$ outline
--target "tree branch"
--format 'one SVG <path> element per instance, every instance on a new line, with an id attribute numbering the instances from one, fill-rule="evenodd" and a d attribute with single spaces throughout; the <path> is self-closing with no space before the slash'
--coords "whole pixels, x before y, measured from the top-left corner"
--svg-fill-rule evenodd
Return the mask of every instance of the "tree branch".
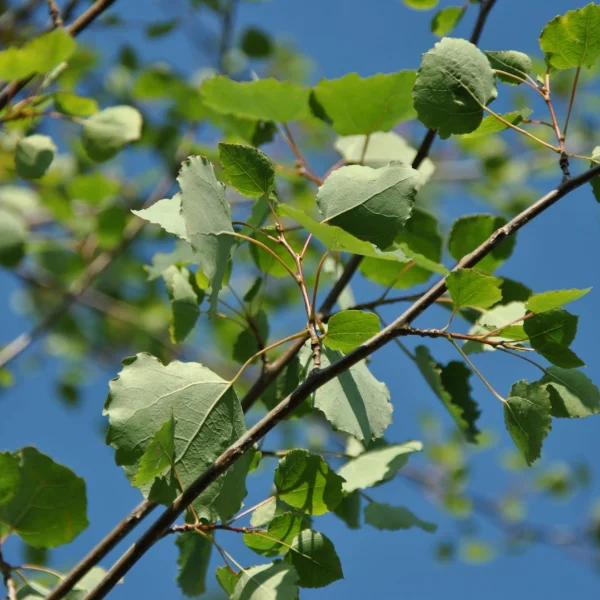
<path id="1" fill-rule="evenodd" d="M 314 369 L 299 387 L 252 427 L 237 441 L 221 454 L 206 471 L 199 476 L 158 518 L 146 531 L 120 558 L 101 581 L 87 596 L 87 600 L 95 600 L 105 597 L 118 582 L 165 533 L 176 520 L 201 493 L 231 466 L 249 449 L 296 409 L 302 402 L 319 388 L 373 353 L 400 335 L 405 328 L 446 292 L 445 277 L 430 288 L 426 293 L 391 324 L 369 340 L 325 369 Z M 529 222 L 547 210 L 562 198 L 600 174 L 600 164 L 578 176 L 564 182 L 496 231 L 476 249 L 459 261 L 453 270 L 473 267 L 502 242 L 513 235 Z"/>

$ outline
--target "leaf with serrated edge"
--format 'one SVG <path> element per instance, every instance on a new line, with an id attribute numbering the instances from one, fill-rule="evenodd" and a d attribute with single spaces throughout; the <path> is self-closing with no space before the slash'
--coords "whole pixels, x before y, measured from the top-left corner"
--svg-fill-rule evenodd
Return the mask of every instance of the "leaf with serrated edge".
<path id="1" fill-rule="evenodd" d="M 202 595 L 206 590 L 205 580 L 212 548 L 213 544 L 212 540 L 195 532 L 189 532 L 177 535 L 176 544 L 179 550 L 177 582 L 183 594 L 187 597 L 194 597 Z"/>
<path id="2" fill-rule="evenodd" d="M 268 197 L 274 186 L 274 179 L 275 175 L 273 167 L 267 156 L 259 150 L 250 146 L 234 144 L 219 143 L 219 155 L 227 180 L 235 189 L 243 195 L 251 198 Z"/>
<path id="3" fill-rule="evenodd" d="M 552 416 L 560 418 L 582 418 L 600 413 L 600 392 L 595 384 L 582 372 L 574 369 L 562 369 L 551 365 L 546 371 L 546 375 L 539 381 L 548 389 L 550 395 L 551 409 Z"/>

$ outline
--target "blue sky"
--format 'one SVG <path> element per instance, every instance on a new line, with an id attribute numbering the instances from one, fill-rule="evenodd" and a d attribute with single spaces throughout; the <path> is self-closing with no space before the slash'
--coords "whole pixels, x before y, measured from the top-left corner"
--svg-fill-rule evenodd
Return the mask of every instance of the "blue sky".
<path id="1" fill-rule="evenodd" d="M 348 531 L 335 517 L 319 517 L 314 526 L 334 541 L 347 578 L 327 589 L 301 592 L 303 598 L 330 598 L 397 597 L 411 593 L 427 599 L 443 594 L 467 600 L 543 597 L 547 600 L 562 599 L 566 593 L 581 599 L 597 597 L 599 580 L 592 570 L 553 548 L 536 546 L 520 556 L 503 556 L 484 566 L 471 566 L 459 563 L 441 567 L 433 558 L 434 542 L 454 533 L 458 525 L 416 491 L 399 481 L 372 495 L 383 501 L 406 505 L 426 519 L 441 525 L 436 538 L 417 530 L 390 534 L 365 527 L 359 532 Z M 103 444 L 101 411 L 109 379 L 119 371 L 119 355 L 112 370 L 97 370 L 92 364 L 81 410 L 66 410 L 55 397 L 51 382 L 58 363 L 47 360 L 39 371 L 27 368 L 33 352 L 18 363 L 18 385 L 1 398 L 0 438 L 3 448 L 15 449 L 31 443 L 85 478 L 88 489 L 90 526 L 72 545 L 53 553 L 52 565 L 59 570 L 80 557 L 139 502 L 139 493 L 128 485 L 120 469 L 114 466 L 112 449 Z M 337 77 L 352 71 L 365 75 L 417 67 L 423 54 L 436 40 L 428 34 L 430 13 L 411 11 L 399 0 L 274 0 L 260 4 L 244 4 L 239 12 L 238 27 L 255 24 L 278 36 L 288 36 L 315 64 L 313 79 Z M 599 252 L 600 210 L 587 187 L 573 194 L 520 233 L 513 257 L 499 273 L 529 284 L 536 290 L 594 286 L 600 291 L 600 275 L 596 265 Z M 555 15 L 584 4 L 583 0 L 499 0 L 481 41 L 485 49 L 514 49 L 537 55 L 539 31 Z M 379 352 L 372 363 L 373 373 L 389 385 L 397 413 L 387 436 L 393 442 L 419 437 L 418 415 L 425 409 L 438 410 L 438 403 L 413 367 L 392 347 Z M 174 583 L 176 554 L 173 542 L 169 539 L 152 549 L 112 595 L 113 599 L 181 597 Z M 501 405 L 476 381 L 473 392 L 483 408 L 482 425 L 500 432 L 497 448 L 473 459 L 473 489 L 491 496 L 501 491 L 507 482 L 497 464 L 502 450 L 512 446 L 502 425 Z M 546 461 L 587 459 L 591 464 L 600 447 L 597 419 L 574 422 L 556 421 L 543 451 Z M 89 30 L 83 39 L 101 47 L 128 36 L 148 60 L 167 60 L 189 73 L 199 68 L 183 35 L 150 44 L 134 31 L 123 34 Z M 587 361 L 589 376 L 600 383 L 600 354 L 594 350 L 600 327 L 596 314 L 599 292 L 594 291 L 576 304 L 581 326 L 573 349 Z M 518 362 L 489 353 L 476 359 L 495 387 L 505 394 L 514 380 L 539 377 L 537 373 Z M 17 286 L 10 274 L 0 272 L 1 305 L 0 344 L 28 328 L 29 322 L 11 311 Z M 548 524 L 575 523 L 585 509 L 587 498 L 564 506 L 540 502 L 532 507 L 531 521 Z M 149 3 L 147 14 L 139 15 L 139 1 L 121 0 L 116 5 L 124 16 L 142 19 L 164 18 L 164 0 Z M 451 191 L 443 204 L 447 217 L 485 210 L 484 206 Z M 260 562 L 233 537 L 221 540 L 241 563 Z M 260 501 L 269 490 L 269 478 L 261 477 L 247 502 Z M 454 36 L 467 38 L 476 12 L 474 6 Z M 427 326 L 443 325 L 443 313 L 436 313 L 418 323 Z M 439 361 L 456 357 L 441 344 L 433 350 Z M 359 297 L 369 298 L 369 286 L 359 282 L 355 291 Z M 484 525 L 481 533 L 493 540 L 498 533 Z M 214 560 L 207 580 L 214 586 L 214 567 L 221 563 Z M 109 566 L 119 553 L 113 552 L 103 566 Z M 392 307 L 383 314 L 391 319 L 397 312 Z M 600 495 L 599 483 L 595 483 L 591 492 Z M 445 143 L 437 140 L 437 150 Z"/>

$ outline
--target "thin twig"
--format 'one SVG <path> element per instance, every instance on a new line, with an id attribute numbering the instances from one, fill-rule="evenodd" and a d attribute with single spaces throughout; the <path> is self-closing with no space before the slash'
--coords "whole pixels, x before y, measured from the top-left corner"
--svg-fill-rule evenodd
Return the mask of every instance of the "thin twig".
<path id="1" fill-rule="evenodd" d="M 58 28 L 63 26 L 63 20 L 61 16 L 60 10 L 55 1 L 56 0 L 46 0 L 48 7 L 51 20 L 54 28 Z"/>

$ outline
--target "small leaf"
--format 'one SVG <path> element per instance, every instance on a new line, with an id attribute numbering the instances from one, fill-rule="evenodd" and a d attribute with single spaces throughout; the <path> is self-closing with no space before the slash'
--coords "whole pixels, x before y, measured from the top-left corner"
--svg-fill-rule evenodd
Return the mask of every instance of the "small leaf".
<path id="1" fill-rule="evenodd" d="M 473 269 L 455 269 L 446 277 L 446 286 L 456 308 L 465 307 L 489 308 L 498 302 L 502 299 L 502 294 L 500 288 L 502 281 L 495 277 L 483 274 Z"/>
<path id="2" fill-rule="evenodd" d="M 23 138 L 17 143 L 15 155 L 15 160 L 16 170 L 19 176 L 28 179 L 37 179 L 41 177 L 45 174 L 52 162 L 57 149 L 51 137 L 43 135 L 35 134 L 30 136 Z"/>
<path id="3" fill-rule="evenodd" d="M 312 515 L 321 515 L 334 509 L 342 499 L 342 478 L 330 469 L 327 463 L 319 456 L 304 450 L 299 449 L 288 452 L 280 462 L 275 472 L 274 481 L 280 499 L 290 506 Z"/>
<path id="4" fill-rule="evenodd" d="M 291 82 L 280 82 L 272 78 L 248 82 L 236 82 L 224 76 L 217 76 L 204 81 L 201 91 L 206 105 L 220 113 L 233 114 L 239 117 L 285 123 L 309 116 L 309 106 L 308 102 L 309 90 Z"/>
<path id="5" fill-rule="evenodd" d="M 436 525 L 422 520 L 415 516 L 411 511 L 404 507 L 375 502 L 371 502 L 364 509 L 365 522 L 380 530 L 388 530 L 393 531 L 409 529 L 413 527 L 418 527 L 429 533 L 434 533 L 437 529 Z"/>
<path id="6" fill-rule="evenodd" d="M 230 600 L 296 600 L 298 596 L 298 574 L 293 566 L 280 562 L 248 568 L 243 570 Z"/>
<path id="7" fill-rule="evenodd" d="M 525 381 L 519 381 L 513 385 L 504 407 L 505 424 L 513 440 L 529 466 L 540 457 L 543 441 L 547 436 L 551 428 L 550 410 L 551 406 L 549 394 L 545 387 L 537 383 L 529 384 Z"/>
<path id="8" fill-rule="evenodd" d="M 333 350 L 339 350 L 345 353 L 349 352 L 356 348 L 379 332 L 380 328 L 379 317 L 373 313 L 355 310 L 347 310 L 335 314 L 329 319 L 327 334 L 323 341 L 326 346 Z"/>
<path id="9" fill-rule="evenodd" d="M 528 310 L 537 314 L 549 311 L 561 307 L 586 295 L 592 288 L 585 289 L 577 289 L 550 291 L 534 295 L 530 297 L 526 305 Z"/>
<path id="10" fill-rule="evenodd" d="M 243 535 L 244 542 L 248 548 L 263 556 L 271 557 L 287 553 L 293 540 L 306 526 L 305 520 L 303 516 L 289 512 L 286 512 L 274 518 L 270 523 L 266 532 L 250 531 Z"/>
<path id="11" fill-rule="evenodd" d="M 55 104 L 56 110 L 64 114 L 82 117 L 87 117 L 92 115 L 99 111 L 97 102 L 92 98 L 82 97 L 70 92 L 55 92 L 53 95 L 53 99 Z"/>
<path id="12" fill-rule="evenodd" d="M 226 566 L 222 566 L 217 568 L 215 573 L 218 583 L 229 598 L 234 592 L 236 586 L 242 574 L 241 570 L 239 573 L 232 572 L 230 568 Z"/>
<path id="13" fill-rule="evenodd" d="M 506 224 L 506 220 L 502 217 L 484 214 L 464 216 L 454 222 L 449 236 L 448 245 L 450 253 L 454 259 L 459 260 L 471 252 L 490 237 L 495 231 Z M 495 248 L 482 260 L 477 265 L 478 270 L 491 273 L 511 256 L 516 239 L 512 235 Z"/>
<path id="14" fill-rule="evenodd" d="M 438 130 L 441 138 L 446 140 L 450 135 L 469 133 L 477 129 L 483 119 L 483 108 L 496 98 L 497 94 L 493 72 L 485 55 L 474 45 L 463 39 L 444 38 L 423 56 L 413 91 L 414 105 L 420 119 L 427 127 Z"/>
<path id="15" fill-rule="evenodd" d="M 577 329 L 578 317 L 569 313 L 563 309 L 557 308 L 534 316 L 523 321 L 523 327 L 532 347 L 540 354 L 555 365 L 567 369 L 585 365 L 569 347 L 575 337 Z"/>
<path id="16" fill-rule="evenodd" d="M 115 156 L 126 144 L 137 140 L 141 137 L 142 123 L 142 117 L 139 111 L 129 106 L 115 106 L 99 112 L 87 119 L 83 127 L 82 138 L 83 145 L 89 157 L 96 162 L 104 162 Z"/>
<path id="17" fill-rule="evenodd" d="M 317 99 L 333 122 L 333 128 L 340 135 L 370 134 L 375 132 L 388 131 L 400 123 L 416 116 L 412 104 L 411 91 L 417 75 L 414 71 L 401 71 L 393 74 L 378 74 L 364 79 L 355 73 L 350 73 L 339 79 L 331 80 L 322 79 L 314 89 Z"/>
<path id="18" fill-rule="evenodd" d="M 378 169 L 357 165 L 346 166 L 336 170 L 327 178 L 317 193 L 317 204 L 326 221 L 343 229 L 359 239 L 371 242 L 383 250 L 389 247 L 410 217 L 420 173 L 409 167 L 396 162 L 389 165 Z"/>
<path id="19" fill-rule="evenodd" d="M 17 266 L 25 254 L 25 247 L 28 235 L 28 231 L 25 221 L 11 210 L 5 210 L 0 207 L 0 265 L 4 267 L 11 268 Z"/>
<path id="20" fill-rule="evenodd" d="M 598 33 L 600 26 L 600 5 L 591 2 L 586 7 L 568 12 L 551 20 L 542 31 L 540 38 L 540 45 L 545 54 L 547 64 L 554 68 L 559 70 L 582 67 L 593 68 L 600 57 L 600 37 Z"/>
<path id="21" fill-rule="evenodd" d="M 509 73 L 521 79 L 526 79 L 529 73 L 533 70 L 533 66 L 531 58 L 527 55 L 521 52 L 515 51 L 487 51 L 486 55 L 493 69 Z M 499 73 L 495 74 L 501 82 L 513 85 L 519 85 L 522 83 L 515 78 Z"/>
<path id="22" fill-rule="evenodd" d="M 145 32 L 148 37 L 153 38 L 163 37 L 175 29 L 179 22 L 179 18 L 167 19 L 169 20 L 160 21 L 150 24 L 145 27 Z"/>
<path id="23" fill-rule="evenodd" d="M 157 477 L 163 474 L 166 469 L 172 467 L 175 458 L 174 451 L 174 443 L 175 421 L 172 415 L 169 420 L 165 422 L 155 434 L 146 449 L 139 462 L 139 467 L 135 479 L 135 485 L 139 487 L 152 481 Z"/>
<path id="24" fill-rule="evenodd" d="M 84 481 L 67 468 L 57 463 L 34 448 L 27 447 L 14 454 L 19 460 L 20 481 L 10 500 L 0 505 L 0 521 L 9 527 L 9 532 L 15 532 L 26 543 L 37 548 L 53 548 L 70 542 L 88 526 L 86 511 L 87 501 Z"/>
<path id="25" fill-rule="evenodd" d="M 266 155 L 258 149 L 245 145 L 219 143 L 219 156 L 227 179 L 234 188 L 243 195 L 252 198 L 258 198 L 262 196 L 268 196 L 273 189 L 275 173 L 272 164 Z"/>
<path id="26" fill-rule="evenodd" d="M 493 116 L 486 116 L 483 120 L 478 128 L 473 132 L 459 136 L 463 139 L 467 140 L 478 139 L 506 130 L 508 126 Z M 504 120 L 513 125 L 520 125 L 523 121 L 525 117 L 530 112 L 525 110 L 520 110 L 500 115 Z"/>
<path id="27" fill-rule="evenodd" d="M 257 337 L 260 337 L 261 342 L 266 343 L 269 335 L 269 327 L 267 317 L 265 312 L 262 310 L 252 316 L 252 327 L 242 330 L 236 339 L 234 344 L 232 357 L 239 363 L 243 363 L 259 351 L 259 342 Z M 260 344 L 261 347 L 265 344 Z"/>
<path id="28" fill-rule="evenodd" d="M 292 541 L 290 550 L 284 560 L 295 567 L 299 577 L 298 586 L 306 588 L 317 588 L 326 586 L 344 577 L 341 564 L 332 542 L 324 535 L 318 532 L 310 530 L 304 530 Z"/>
<path id="29" fill-rule="evenodd" d="M 19 487 L 21 476 L 19 461 L 17 457 L 7 452 L 5 453 L 0 453 L 0 505 L 5 504 L 12 499 Z"/>
<path id="30" fill-rule="evenodd" d="M 417 10 L 429 10 L 436 7 L 439 1 L 440 0 L 404 0 L 404 3 L 408 6 Z"/>
<path id="31" fill-rule="evenodd" d="M 361 497 L 359 491 L 354 491 L 345 495 L 340 503 L 334 511 L 334 514 L 344 521 L 350 529 L 360 529 Z"/>
<path id="32" fill-rule="evenodd" d="M 205 580 L 213 543 L 210 539 L 195 532 L 188 532 L 177 535 L 176 544 L 179 550 L 178 562 L 178 574 L 176 580 L 184 596 L 189 597 L 195 597 L 204 594 L 206 590 Z"/>
<path id="33" fill-rule="evenodd" d="M 442 402 L 469 443 L 476 443 L 480 432 L 477 427 L 476 422 L 481 414 L 476 403 L 470 396 L 471 389 L 469 383 L 471 372 L 463 363 L 454 361 L 443 367 L 437 364 L 432 358 L 428 348 L 424 346 L 418 346 L 415 351 L 416 363 L 427 383 Z"/>
<path id="34" fill-rule="evenodd" d="M 582 372 L 574 369 L 562 369 L 558 367 L 550 366 L 539 383 L 544 384 L 550 395 L 551 409 L 552 416 L 560 418 L 582 418 L 600 413 L 600 392 L 595 384 Z"/>
<path id="35" fill-rule="evenodd" d="M 244 30 L 240 44 L 241 48 L 246 55 L 252 58 L 265 58 L 272 54 L 273 50 L 273 44 L 270 38 L 266 33 L 259 29 L 254 27 L 249 27 Z"/>
<path id="36" fill-rule="evenodd" d="M 422 443 L 417 441 L 411 441 L 403 444 L 397 444 L 386 446 L 365 452 L 350 460 L 339 469 L 338 473 L 345 481 L 343 485 L 344 492 L 349 493 L 359 489 L 365 489 L 392 479 L 397 473 L 408 461 L 410 454 L 421 451 L 423 447 Z"/>
<path id="37" fill-rule="evenodd" d="M 466 6 L 452 6 L 439 10 L 434 16 L 431 23 L 431 32 L 438 37 L 445 37 L 459 24 L 466 10 Z"/>
<path id="38" fill-rule="evenodd" d="M 162 273 L 171 305 L 171 317 L 169 330 L 172 342 L 176 344 L 182 342 L 193 329 L 200 314 L 199 303 L 202 299 L 203 293 L 196 287 L 194 275 L 184 267 L 170 266 Z"/>
<path id="39" fill-rule="evenodd" d="M 361 361 L 315 391 L 312 397 L 312 406 L 323 413 L 334 429 L 350 434 L 360 441 L 370 441 L 381 437 L 392 420 L 393 405 L 390 401 L 390 392 L 386 385 L 375 378 L 368 369 L 365 361 Z M 300 360 L 306 377 L 313 369 L 311 349 L 307 345 L 301 350 Z M 321 367 L 325 368 L 341 359 L 341 353 L 323 348 L 321 355 Z"/>

